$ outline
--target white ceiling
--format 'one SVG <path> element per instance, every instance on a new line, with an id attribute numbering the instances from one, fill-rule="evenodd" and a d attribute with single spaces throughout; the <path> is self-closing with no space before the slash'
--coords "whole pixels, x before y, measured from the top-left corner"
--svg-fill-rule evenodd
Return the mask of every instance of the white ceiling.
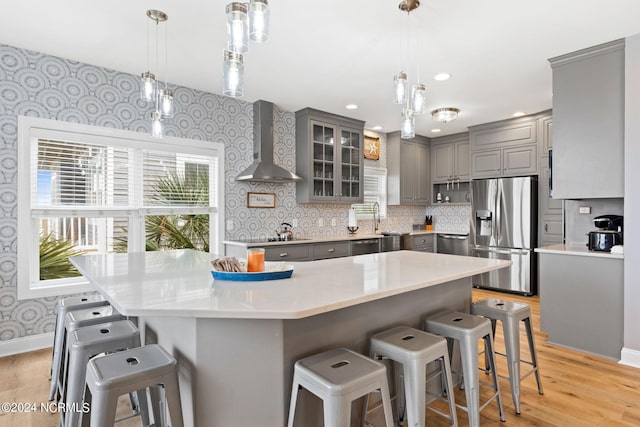
<path id="1" fill-rule="evenodd" d="M 442 135 L 465 131 L 468 126 L 509 118 L 516 111 L 532 113 L 551 108 L 551 69 L 546 59 L 640 32 L 640 0 L 538 0 L 534 1 L 494 0 L 421 0 L 422 5 L 408 16 L 412 42 L 418 51 L 410 57 L 409 80 L 414 79 L 418 60 L 422 79 L 427 86 L 429 110 L 445 106 L 461 108 L 459 120 L 440 125 L 424 115 L 416 119 L 417 134 L 436 136 L 430 130 L 440 126 Z M 365 120 L 368 128 L 379 125 L 387 132 L 399 129 L 401 107 L 392 103 L 392 77 L 401 68 L 402 24 L 408 21 L 398 7 L 399 0 L 271 0 L 271 37 L 267 44 L 252 44 L 245 58 L 245 100 L 251 102 L 260 99 L 271 101 L 285 110 L 294 111 L 308 106 Z M 169 82 L 218 94 L 222 86 L 222 52 L 225 45 L 225 1 L 221 0 L 56 0 L 1 0 L 0 43 L 11 45 L 135 74 L 146 70 L 146 9 L 161 9 L 169 15 L 168 26 Z M 445 82 L 435 82 L 432 77 L 443 70 L 453 75 Z M 355 112 L 344 109 L 350 102 L 360 106 Z"/>

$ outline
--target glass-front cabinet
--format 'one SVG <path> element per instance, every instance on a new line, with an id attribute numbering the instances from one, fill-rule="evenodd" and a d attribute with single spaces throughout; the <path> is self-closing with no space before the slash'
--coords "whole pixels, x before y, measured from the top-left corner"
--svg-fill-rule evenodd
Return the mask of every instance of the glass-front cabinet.
<path id="1" fill-rule="evenodd" d="M 364 122 L 308 108 L 296 113 L 296 173 L 304 179 L 297 183 L 297 203 L 360 203 L 363 199 L 362 187 L 363 175 L 363 136 Z"/>

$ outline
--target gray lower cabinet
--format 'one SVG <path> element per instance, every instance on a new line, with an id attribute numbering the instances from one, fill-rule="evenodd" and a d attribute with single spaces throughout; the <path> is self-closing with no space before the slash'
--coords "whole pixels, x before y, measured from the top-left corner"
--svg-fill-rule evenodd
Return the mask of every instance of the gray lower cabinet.
<path id="1" fill-rule="evenodd" d="M 621 39 L 612 42 L 549 59 L 552 68 L 553 88 L 553 197 L 564 199 L 603 198 L 615 198 L 624 197 L 624 119 L 625 87 L 625 40 Z"/>
<path id="2" fill-rule="evenodd" d="M 581 350 L 587 352 L 619 360 L 623 343 L 623 259 L 543 253 L 538 253 L 539 260 L 540 328 L 547 333 L 549 342 Z"/>
<path id="3" fill-rule="evenodd" d="M 265 248 L 265 261 L 308 261 L 312 260 L 312 244 L 288 244 L 286 245 L 280 245 L 270 246 Z"/>
<path id="4" fill-rule="evenodd" d="M 349 251 L 350 247 L 349 242 L 343 242 L 335 241 L 337 242 L 316 243 L 312 244 L 312 256 L 313 260 L 336 258 L 349 256 Z"/>
<path id="5" fill-rule="evenodd" d="M 435 252 L 435 247 L 434 240 L 435 234 L 428 234 L 424 235 L 418 235 L 412 236 L 412 250 L 416 251 L 429 252 Z"/>
<path id="6" fill-rule="evenodd" d="M 387 134 L 387 174 L 388 198 L 386 202 L 390 205 L 429 205 L 431 190 L 430 175 L 430 152 L 429 139 L 418 135 L 411 139 L 401 139 L 399 131 Z"/>

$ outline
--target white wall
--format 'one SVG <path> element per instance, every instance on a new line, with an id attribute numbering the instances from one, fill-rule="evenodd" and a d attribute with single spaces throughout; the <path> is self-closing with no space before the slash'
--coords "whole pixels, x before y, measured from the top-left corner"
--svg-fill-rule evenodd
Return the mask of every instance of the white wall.
<path id="1" fill-rule="evenodd" d="M 624 214 L 625 218 L 624 241 L 625 256 L 624 268 L 624 347 L 622 352 L 621 363 L 633 365 L 640 367 L 640 223 L 640 168 L 638 164 L 640 157 L 640 34 L 626 38 L 625 59 L 626 64 L 625 75 L 625 146 L 624 150 L 625 166 L 625 191 Z"/>

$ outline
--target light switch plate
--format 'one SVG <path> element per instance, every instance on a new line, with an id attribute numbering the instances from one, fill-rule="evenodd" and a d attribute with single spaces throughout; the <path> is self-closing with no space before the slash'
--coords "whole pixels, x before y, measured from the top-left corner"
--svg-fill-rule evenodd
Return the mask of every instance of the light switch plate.
<path id="1" fill-rule="evenodd" d="M 318 221 L 318 225 L 319 227 L 323 227 L 324 226 L 324 222 L 323 218 L 319 218 Z"/>
<path id="2" fill-rule="evenodd" d="M 234 228 L 234 222 L 231 220 L 227 220 L 226 223 L 226 228 L 228 231 L 232 231 Z"/>
<path id="3" fill-rule="evenodd" d="M 590 214 L 591 212 L 591 207 L 589 206 L 580 206 L 579 209 L 579 213 L 582 214 Z"/>
<path id="4" fill-rule="evenodd" d="M 332 227 L 336 227 L 337 226 L 337 222 L 336 218 L 332 218 L 331 221 L 331 225 Z"/>
<path id="5" fill-rule="evenodd" d="M 298 225 L 298 220 L 294 218 L 293 220 L 292 218 L 292 227 L 297 227 Z"/>

